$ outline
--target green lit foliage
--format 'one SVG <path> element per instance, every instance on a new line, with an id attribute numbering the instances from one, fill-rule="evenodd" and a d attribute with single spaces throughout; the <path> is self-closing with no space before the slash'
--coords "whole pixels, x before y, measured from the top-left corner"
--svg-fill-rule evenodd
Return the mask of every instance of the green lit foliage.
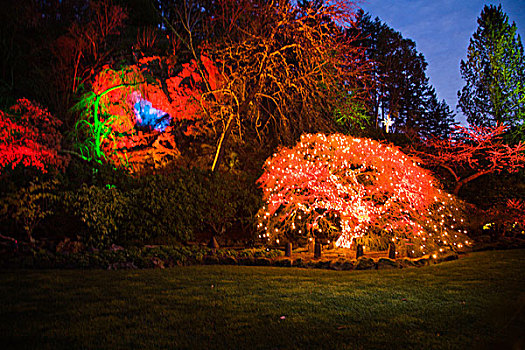
<path id="1" fill-rule="evenodd" d="M 115 131 L 121 134 L 127 133 L 133 130 L 134 122 L 128 117 L 133 114 L 132 110 L 133 106 L 129 99 L 133 91 L 137 90 L 140 84 L 145 82 L 137 67 L 131 66 L 118 71 L 105 67 L 94 82 L 94 89 L 84 95 L 81 101 L 75 105 L 74 110 L 82 114 L 75 127 L 77 138 L 76 146 L 82 158 L 89 161 L 103 162 L 115 154 L 111 148 L 106 152 L 104 142 L 116 140 Z"/>
<path id="2" fill-rule="evenodd" d="M 26 186 L 19 189 L 0 198 L 0 218 L 5 222 L 13 222 L 15 227 L 23 232 L 29 242 L 34 242 L 33 232 L 39 223 L 45 218 L 53 214 L 55 205 L 58 199 L 57 194 L 58 180 L 52 180 L 42 181 L 37 178 Z"/>
<path id="3" fill-rule="evenodd" d="M 493 126 L 504 123 L 511 126 L 514 138 L 524 140 L 523 126 L 525 121 L 525 58 L 522 43 L 515 24 L 510 25 L 508 17 L 503 11 L 501 6 L 485 5 L 478 20 L 478 28 L 471 38 L 467 54 L 467 59 L 461 62 L 461 74 L 466 84 L 458 94 L 459 101 L 458 106 L 466 116 L 470 124 L 482 126 Z"/>

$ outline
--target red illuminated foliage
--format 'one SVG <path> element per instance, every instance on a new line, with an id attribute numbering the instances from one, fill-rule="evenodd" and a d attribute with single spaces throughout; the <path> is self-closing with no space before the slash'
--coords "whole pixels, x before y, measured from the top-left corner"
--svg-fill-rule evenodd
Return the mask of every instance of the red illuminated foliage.
<path id="1" fill-rule="evenodd" d="M 45 173 L 52 168 L 63 170 L 67 164 L 68 158 L 59 154 L 62 145 L 60 145 L 62 137 L 58 129 L 62 123 L 54 117 L 44 108 L 26 99 L 19 99 L 15 105 L 11 107 L 8 112 L 0 111 L 0 172 L 7 167 L 11 167 L 13 169 L 19 165 L 27 167 L 33 167 Z"/>
<path id="2" fill-rule="evenodd" d="M 459 210 L 453 207 L 453 199 L 436 187 L 435 181 L 428 171 L 419 167 L 415 159 L 402 153 L 398 148 L 367 139 L 362 139 L 336 134 L 327 136 L 322 134 L 301 136 L 301 140 L 294 148 L 284 148 L 265 162 L 265 172 L 258 181 L 263 189 L 266 204 L 259 213 L 261 236 L 270 240 L 282 239 L 294 241 L 316 237 L 337 240 L 336 245 L 348 248 L 354 238 L 381 239 L 383 247 L 392 241 L 398 244 L 405 242 L 411 245 L 415 254 L 425 254 L 446 246 L 455 249 L 461 248 L 466 240 L 463 232 L 458 231 L 460 225 Z"/>
<path id="3" fill-rule="evenodd" d="M 504 125 L 490 127 L 468 126 L 470 127 L 456 126 L 454 132 L 446 139 L 432 138 L 425 141 L 426 148 L 424 152 L 417 152 L 429 165 L 443 167 L 451 175 L 455 183 L 453 193 L 457 195 L 463 185 L 483 175 L 506 171 L 511 173 L 517 171 L 525 166 L 525 145 L 521 142 L 513 146 L 506 144 L 502 138 L 508 127 Z"/>

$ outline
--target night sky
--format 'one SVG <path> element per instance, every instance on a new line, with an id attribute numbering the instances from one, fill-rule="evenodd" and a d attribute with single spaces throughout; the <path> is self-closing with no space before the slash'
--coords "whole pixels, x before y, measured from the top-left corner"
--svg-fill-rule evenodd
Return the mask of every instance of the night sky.
<path id="1" fill-rule="evenodd" d="M 453 111 L 457 113 L 456 119 L 464 123 L 464 116 L 456 109 L 457 101 L 457 91 L 463 87 L 464 83 L 461 77 L 459 67 L 461 59 L 465 59 L 470 38 L 477 28 L 477 20 L 485 4 L 497 5 L 501 3 L 503 11 L 508 15 L 510 25 L 514 20 L 516 24 L 523 43 L 525 30 L 525 1 L 521 0 L 484 1 L 479 0 L 364 0 L 360 4 L 364 11 L 369 12 L 372 18 L 378 17 L 405 37 L 415 41 L 417 50 L 423 54 L 428 64 L 427 75 L 438 94 L 439 99 L 445 99 Z"/>

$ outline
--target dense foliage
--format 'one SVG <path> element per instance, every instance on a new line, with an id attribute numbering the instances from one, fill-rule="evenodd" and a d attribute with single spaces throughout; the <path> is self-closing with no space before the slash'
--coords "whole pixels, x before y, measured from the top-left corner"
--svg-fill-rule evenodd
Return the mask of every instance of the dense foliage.
<path id="1" fill-rule="evenodd" d="M 370 90 L 368 114 L 376 126 L 382 125 L 387 132 L 401 132 L 423 136 L 446 136 L 454 122 L 454 115 L 444 100 L 439 101 L 437 95 L 426 74 L 427 63 L 423 55 L 417 51 L 415 42 L 406 38 L 376 17 L 373 21 L 370 15 L 360 10 L 356 16 L 356 26 L 348 33 L 358 33 L 360 39 L 355 43 L 366 48 L 366 57 L 374 63 L 371 73 L 377 88 Z"/>
<path id="2" fill-rule="evenodd" d="M 468 46 L 467 59 L 461 62 L 461 74 L 466 84 L 458 94 L 459 101 L 458 105 L 466 116 L 469 123 L 482 126 L 493 126 L 504 123 L 512 127 L 513 139 L 524 140 L 523 124 L 525 120 L 525 59 L 523 47 L 515 23 L 509 24 L 508 16 L 503 12 L 501 6 L 485 5 L 478 20 L 478 29 L 473 35 Z"/>
<path id="3" fill-rule="evenodd" d="M 83 185 L 80 189 L 65 193 L 65 208 L 73 217 L 77 217 L 83 224 L 77 233 L 87 244 L 97 246 L 107 246 L 111 244 L 180 243 L 194 240 L 196 235 L 205 232 L 211 232 L 218 236 L 223 236 L 228 232 L 244 232 L 239 238 L 249 242 L 254 237 L 250 236 L 252 219 L 258 207 L 259 196 L 255 188 L 251 186 L 249 180 L 242 177 L 208 173 L 197 169 L 187 170 L 180 169 L 167 174 L 154 174 L 130 180 L 126 183 L 105 186 Z"/>
<path id="4" fill-rule="evenodd" d="M 259 213 L 261 234 L 269 240 L 283 239 L 293 242 L 312 237 L 336 240 L 337 246 L 350 247 L 354 238 L 379 238 L 384 246 L 392 241 L 399 245 L 409 243 L 414 254 L 426 254 L 445 246 L 458 250 L 468 243 L 462 230 L 460 214 L 452 198 L 440 190 L 430 173 L 416 165 L 417 160 L 403 154 L 397 147 L 382 144 L 374 140 L 354 138 L 338 134 L 328 135 L 304 135 L 298 144 L 291 149 L 283 148 L 265 163 L 265 172 L 259 180 L 263 188 L 266 204 Z"/>
<path id="5" fill-rule="evenodd" d="M 380 21 L 358 10 L 353 0 L 271 1 L 262 0 L 122 1 L 98 0 L 50 1 L 19 0 L 5 5 L 0 17 L 0 245 L 16 248 L 21 240 L 34 247 L 40 241 L 75 241 L 85 249 L 152 244 L 182 244 L 207 241 L 212 237 L 252 244 L 258 230 L 264 242 L 291 241 L 301 244 L 316 237 L 348 248 L 354 239 L 372 248 L 385 249 L 393 242 L 416 256 L 448 247 L 457 251 L 467 242 L 463 208 L 467 206 L 442 191 L 430 171 L 420 168 L 417 160 L 402 153 L 396 146 L 358 137 L 364 135 L 415 148 L 428 167 L 441 176 L 437 166 L 449 172 L 454 192 L 473 192 L 487 174 L 500 188 L 507 184 L 495 174 L 524 167 L 523 144 L 507 145 L 509 130 L 515 137 L 522 126 L 523 85 L 520 77 L 523 49 L 501 9 L 486 8 L 462 71 L 470 86 L 488 89 L 474 99 L 490 99 L 490 128 L 476 127 L 450 129 L 454 115 L 429 84 L 425 71 L 427 63 L 413 42 Z M 523 185 L 510 203 L 505 196 L 483 206 L 486 215 L 469 232 L 483 233 L 494 226 L 517 237 L 523 226 Z M 468 69 L 478 48 L 492 76 L 481 78 Z M 468 116 L 477 122 L 487 116 L 475 107 Z M 507 121 L 510 130 L 493 123 Z M 262 197 L 255 178 L 265 191 Z"/>
<path id="6" fill-rule="evenodd" d="M 19 165 L 26 167 L 33 167 L 42 172 L 47 172 L 50 168 L 63 170 L 67 164 L 68 157 L 58 153 L 60 152 L 62 135 L 58 129 L 62 123 L 45 109 L 34 103 L 26 99 L 19 99 L 15 105 L 10 108 L 8 112 L 0 111 L 0 175 L 5 167 L 9 167 L 13 169 Z"/>

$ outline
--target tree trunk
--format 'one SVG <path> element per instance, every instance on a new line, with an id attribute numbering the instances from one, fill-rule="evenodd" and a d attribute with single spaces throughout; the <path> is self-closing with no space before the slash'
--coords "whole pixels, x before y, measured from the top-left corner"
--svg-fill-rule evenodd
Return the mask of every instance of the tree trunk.
<path id="1" fill-rule="evenodd" d="M 459 190 L 460 190 L 462 186 L 471 181 L 483 175 L 490 173 L 490 171 L 483 171 L 471 175 L 456 182 L 456 185 L 453 191 L 453 194 L 457 196 L 459 194 Z"/>

